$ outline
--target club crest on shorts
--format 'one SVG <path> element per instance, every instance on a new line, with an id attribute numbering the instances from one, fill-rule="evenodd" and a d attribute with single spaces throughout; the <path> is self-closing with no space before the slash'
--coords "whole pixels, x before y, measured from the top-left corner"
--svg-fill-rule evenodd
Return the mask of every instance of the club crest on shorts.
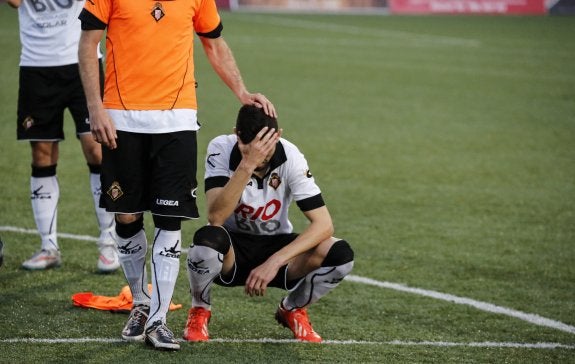
<path id="1" fill-rule="evenodd" d="M 118 182 L 116 181 L 115 180 L 109 188 L 108 187 L 107 193 L 113 201 L 115 201 L 121 197 L 124 194 Z"/>
<path id="2" fill-rule="evenodd" d="M 31 116 L 27 116 L 23 121 L 22 124 L 25 130 L 27 130 L 31 128 L 34 124 L 34 120 Z"/>
<path id="3" fill-rule="evenodd" d="M 162 18 L 164 17 L 165 13 L 163 8 L 160 2 L 156 2 L 152 9 L 151 14 L 152 16 L 156 21 L 157 22 Z"/>
<path id="4" fill-rule="evenodd" d="M 277 190 L 277 189 L 281 183 L 281 181 L 279 175 L 276 173 L 272 173 L 271 177 L 270 175 L 269 186 L 270 186 L 275 189 Z"/>

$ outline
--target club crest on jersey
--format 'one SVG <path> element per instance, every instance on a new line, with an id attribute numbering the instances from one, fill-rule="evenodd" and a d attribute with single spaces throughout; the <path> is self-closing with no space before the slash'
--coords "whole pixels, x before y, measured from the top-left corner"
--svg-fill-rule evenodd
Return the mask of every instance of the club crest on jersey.
<path id="1" fill-rule="evenodd" d="M 114 181 L 107 191 L 107 193 L 111 198 L 114 202 L 115 201 L 121 197 L 124 194 L 118 182 L 116 181 Z"/>
<path id="2" fill-rule="evenodd" d="M 164 17 L 165 13 L 163 8 L 160 2 L 156 2 L 152 9 L 151 14 L 152 16 L 155 20 L 157 22 L 162 18 Z"/>
<path id="3" fill-rule="evenodd" d="M 23 121 L 22 124 L 25 130 L 27 130 L 31 128 L 34 124 L 34 120 L 31 116 L 27 116 Z"/>
<path id="4" fill-rule="evenodd" d="M 276 173 L 272 173 L 271 177 L 270 175 L 269 186 L 271 187 L 277 190 L 277 189 L 281 183 L 281 181 L 278 174 Z"/>

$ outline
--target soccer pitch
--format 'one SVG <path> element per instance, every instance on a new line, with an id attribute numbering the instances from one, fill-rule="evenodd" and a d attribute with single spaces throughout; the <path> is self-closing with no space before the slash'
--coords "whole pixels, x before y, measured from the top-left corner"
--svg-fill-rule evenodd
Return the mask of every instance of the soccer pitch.
<path id="1" fill-rule="evenodd" d="M 298 144 L 305 154 L 334 219 L 336 235 L 349 241 L 357 254 L 353 275 L 309 310 L 315 330 L 327 341 L 319 345 L 293 342 L 291 333 L 277 324 L 272 316 L 283 291 L 271 289 L 265 297 L 249 298 L 239 289 L 214 288 L 210 343 L 183 344 L 180 352 L 164 353 L 119 340 L 127 315 L 72 307 L 71 294 L 88 291 L 114 297 L 126 283 L 123 274 L 97 275 L 96 225 L 88 183 L 88 171 L 68 118 L 67 139 L 61 146 L 58 174 L 61 190 L 58 224 L 63 267 L 45 272 L 24 272 L 19 265 L 39 246 L 29 202 L 30 147 L 15 140 L 19 48 L 17 13 L 4 4 L 0 9 L 0 186 L 0 235 L 4 243 L 4 264 L 0 269 L 0 363 L 102 362 L 291 363 L 303 362 L 348 363 L 465 363 L 567 363 L 575 361 L 575 72 L 575 17 L 415 17 L 223 13 L 224 35 L 233 50 L 249 90 L 265 93 L 276 105 L 284 137 Z M 209 139 L 232 130 L 239 104 L 210 68 L 199 46 L 196 55 L 201 130 L 199 134 L 199 182 L 203 189 L 203 157 Z M 168 314 L 168 326 L 180 337 L 185 323 L 189 299 L 184 257 L 173 301 L 185 307 Z M 184 247 L 188 246 L 194 231 L 205 223 L 205 213 L 200 220 L 184 223 Z M 292 219 L 298 231 L 306 224 L 296 209 Z M 146 215 L 147 233 L 153 232 L 150 215 Z M 199 205 L 203 210 L 204 198 L 200 194 Z"/>

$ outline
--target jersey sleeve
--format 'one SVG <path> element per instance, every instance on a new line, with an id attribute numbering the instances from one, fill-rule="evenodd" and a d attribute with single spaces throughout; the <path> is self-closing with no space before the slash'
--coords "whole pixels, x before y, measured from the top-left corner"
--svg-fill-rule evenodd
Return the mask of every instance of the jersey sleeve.
<path id="1" fill-rule="evenodd" d="M 303 154 L 297 150 L 295 152 L 291 153 L 287 166 L 290 169 L 289 174 L 289 185 L 292 195 L 298 206 L 303 211 L 307 211 L 324 206 L 325 204 L 321 195 L 321 191 L 309 169 L 308 163 Z"/>
<path id="2" fill-rule="evenodd" d="M 98 24 L 98 20 L 102 24 L 99 24 L 105 27 L 109 22 L 110 12 L 112 8 L 112 0 L 87 0 L 81 13 L 79 17 L 82 22 L 83 28 L 89 25 L 89 27 L 95 29 L 96 24 Z M 98 27 L 99 30 L 104 28 Z"/>
<path id="3" fill-rule="evenodd" d="M 228 141 L 226 136 L 215 137 L 208 145 L 205 165 L 205 191 L 217 187 L 224 187 L 231 175 L 231 172 L 229 168 L 230 154 L 228 146 Z"/>
<path id="4" fill-rule="evenodd" d="M 194 27 L 194 31 L 199 35 L 206 36 L 210 38 L 215 38 L 219 37 L 223 28 L 221 24 L 221 20 L 216 5 L 215 0 L 202 0 L 199 9 L 196 14 L 193 20 Z"/>

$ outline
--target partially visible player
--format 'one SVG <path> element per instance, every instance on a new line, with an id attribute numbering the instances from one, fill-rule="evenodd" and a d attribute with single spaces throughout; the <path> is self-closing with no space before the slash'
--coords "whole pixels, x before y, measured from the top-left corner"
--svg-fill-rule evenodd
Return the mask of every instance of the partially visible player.
<path id="1" fill-rule="evenodd" d="M 211 315 L 211 288 L 213 283 L 227 287 L 244 285 L 248 296 L 263 296 L 269 286 L 290 291 L 279 303 L 275 316 L 278 322 L 292 331 L 295 338 L 302 341 L 321 342 L 322 338 L 314 330 L 309 321 L 306 309 L 337 286 L 352 269 L 354 262 L 354 253 L 346 241 L 332 236 L 334 230 L 331 217 L 304 157 L 295 145 L 282 138 L 276 118 L 266 115 L 262 110 L 252 106 L 243 106 L 238 113 L 235 134 L 216 137 L 209 143 L 205 168 L 205 185 L 209 225 L 201 228 L 196 232 L 188 252 L 187 265 L 192 297 L 192 303 L 183 337 L 189 341 L 205 341 L 209 340 L 208 325 Z M 288 218 L 288 208 L 294 200 L 310 223 L 302 233 L 296 235 Z"/>
<path id="2" fill-rule="evenodd" d="M 8 0 L 9 5 L 18 9 L 21 47 L 17 120 L 17 139 L 30 141 L 32 153 L 31 177 L 30 181 L 32 209 L 38 231 L 41 237 L 41 248 L 22 264 L 23 268 L 31 270 L 40 270 L 61 266 L 61 255 L 57 237 L 57 209 L 60 192 L 57 176 L 57 164 L 59 157 L 59 142 L 64 140 L 63 122 L 65 109 L 69 110 L 75 123 L 76 134 L 80 141 L 83 153 L 89 169 L 89 179 L 99 225 L 100 235 L 97 243 L 100 253 L 97 265 L 99 271 L 107 273 L 117 270 L 120 266 L 114 239 L 114 222 L 113 215 L 98 207 L 101 190 L 100 176 L 101 160 L 101 146 L 95 142 L 90 132 L 87 107 L 78 68 L 78 44 L 81 30 L 78 15 L 84 6 L 82 1 L 51 2 L 49 7 L 42 2 L 30 0 Z"/>

